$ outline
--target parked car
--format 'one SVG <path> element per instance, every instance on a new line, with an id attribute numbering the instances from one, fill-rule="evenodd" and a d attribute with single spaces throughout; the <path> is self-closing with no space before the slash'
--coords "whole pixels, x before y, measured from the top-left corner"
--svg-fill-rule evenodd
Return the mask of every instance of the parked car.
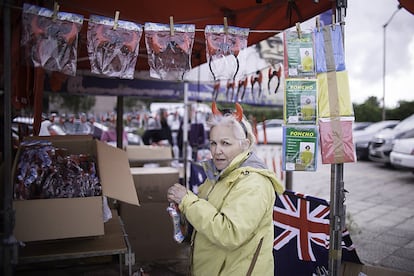
<path id="1" fill-rule="evenodd" d="M 401 121 L 397 120 L 387 120 L 383 121 L 377 122 L 371 124 L 364 129 L 360 130 L 353 130 L 353 139 L 355 147 L 357 159 L 360 160 L 368 160 L 368 146 L 370 141 L 374 136 L 376 134 L 380 131 L 384 129 L 392 129 Z"/>
<path id="2" fill-rule="evenodd" d="M 408 138 L 414 137 L 414 114 L 402 121 L 396 126 L 391 130 L 384 130 L 375 135 L 371 140 L 369 144 L 369 159 L 376 162 L 380 162 L 386 165 L 391 165 L 390 160 L 390 154 L 392 150 L 393 144 L 395 139 L 399 139 Z"/>
<path id="3" fill-rule="evenodd" d="M 353 131 L 357 131 L 362 130 L 366 128 L 372 124 L 374 123 L 372 122 L 354 122 L 353 125 Z"/>
<path id="4" fill-rule="evenodd" d="M 390 162 L 394 167 L 399 168 L 412 170 L 414 174 L 414 138 L 409 138 L 405 139 L 396 139 L 392 150 L 390 154 Z"/>
<path id="5" fill-rule="evenodd" d="M 265 126 L 265 130 L 263 127 L 263 123 L 259 123 L 257 126 L 257 132 L 258 134 L 257 139 L 259 144 L 263 144 L 265 139 L 265 134 L 266 132 L 266 137 L 267 143 L 274 144 L 282 144 L 283 140 L 283 120 L 281 119 L 272 119 L 264 121 Z"/>
<path id="6" fill-rule="evenodd" d="M 12 120 L 11 130 L 12 138 L 12 144 L 14 149 L 17 149 L 19 146 L 24 137 L 33 135 L 33 118 L 29 117 L 17 117 Z"/>
<path id="7" fill-rule="evenodd" d="M 124 130 L 127 134 L 127 137 L 128 145 L 142 145 L 143 143 L 141 138 L 142 137 L 137 134 L 132 132 L 134 130 L 125 126 Z M 97 122 L 93 122 L 93 137 L 99 140 L 101 137 L 103 132 L 108 131 L 108 126 L 102 123 Z M 111 144 L 116 146 L 116 142 Z"/>

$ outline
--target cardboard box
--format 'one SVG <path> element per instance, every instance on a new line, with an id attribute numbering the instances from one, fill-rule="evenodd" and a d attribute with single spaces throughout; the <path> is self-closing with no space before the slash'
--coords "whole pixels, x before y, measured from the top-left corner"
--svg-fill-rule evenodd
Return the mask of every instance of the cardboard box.
<path id="1" fill-rule="evenodd" d="M 179 174 L 177 168 L 168 167 L 148 168 L 139 167 L 130 169 L 133 176 L 135 186 L 140 198 L 141 207 L 137 207 L 121 203 L 120 214 L 125 226 L 131 246 L 137 260 L 144 261 L 152 261 L 170 259 L 178 259 L 186 257 L 186 245 L 176 243 L 173 237 L 173 225 L 170 217 L 166 209 L 169 204 L 167 200 L 167 191 L 170 186 L 178 182 Z"/>
<path id="2" fill-rule="evenodd" d="M 152 168 L 140 167 L 129 168 L 133 177 L 134 182 L 136 191 L 140 196 L 140 200 L 141 204 L 149 203 L 162 202 L 167 203 L 167 192 L 168 188 L 179 181 L 179 173 L 178 169 L 170 167 L 156 167 Z"/>
<path id="3" fill-rule="evenodd" d="M 14 234 L 17 240 L 26 242 L 67 238 L 104 235 L 103 208 L 102 196 L 95 197 L 73 198 L 45 199 L 27 200 L 14 200 L 13 204 L 15 211 L 15 221 Z M 130 170 L 127 156 L 125 151 L 111 146 L 103 142 L 95 140 L 90 136 L 55 136 L 53 137 L 30 137 L 29 140 L 39 139 L 51 141 L 54 146 L 61 148 L 66 148 L 69 153 L 75 154 L 86 153 L 95 158 L 97 165 L 97 169 L 104 196 L 111 198 L 116 199 L 129 204 L 139 206 L 138 197 Z M 19 159 L 20 149 L 16 156 L 13 168 L 13 179 L 15 179 L 16 167 Z"/>
<path id="4" fill-rule="evenodd" d="M 170 217 L 167 211 L 168 203 L 158 203 L 144 203 L 139 207 L 125 204 L 121 204 L 121 215 L 131 247 L 137 261 L 151 262 L 155 261 L 170 260 L 188 259 L 189 255 L 189 243 L 184 243 L 180 244 L 175 241 L 173 237 L 173 225 Z"/>
<path id="5" fill-rule="evenodd" d="M 126 147 L 126 150 L 131 167 L 141 167 L 149 163 L 153 163 L 159 166 L 170 166 L 172 159 L 172 151 L 171 147 L 149 146 L 143 146 L 131 145 Z"/>
<path id="6" fill-rule="evenodd" d="M 398 271 L 382 267 L 368 265 L 345 262 L 340 266 L 342 271 L 341 275 L 346 276 L 409 276 L 413 274 L 411 273 L 399 271 Z"/>

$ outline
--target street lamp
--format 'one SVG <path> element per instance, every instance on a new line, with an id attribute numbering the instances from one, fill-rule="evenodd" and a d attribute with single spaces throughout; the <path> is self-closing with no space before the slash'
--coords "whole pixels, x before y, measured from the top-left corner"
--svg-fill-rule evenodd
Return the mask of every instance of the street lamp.
<path id="1" fill-rule="evenodd" d="M 383 94 L 382 105 L 383 103 L 382 110 L 382 120 L 386 120 L 386 113 L 385 98 L 386 90 L 385 86 L 386 72 L 386 29 L 394 17 L 395 15 L 402 7 L 401 5 L 398 5 L 397 10 L 395 10 L 389 19 L 383 26 Z"/>

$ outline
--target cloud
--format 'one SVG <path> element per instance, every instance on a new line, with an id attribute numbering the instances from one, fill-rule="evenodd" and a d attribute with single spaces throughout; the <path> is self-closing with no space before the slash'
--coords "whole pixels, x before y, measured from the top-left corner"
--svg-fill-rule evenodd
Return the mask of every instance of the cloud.
<path id="1" fill-rule="evenodd" d="M 361 103 L 371 96 L 376 96 L 380 101 L 383 97 L 383 82 L 384 30 L 383 26 L 391 17 L 397 9 L 399 2 L 395 0 L 380 0 L 376 1 L 349 1 L 345 23 L 345 50 L 347 68 L 349 75 L 352 102 Z M 414 76 L 414 31 L 414 16 L 402 7 L 394 16 L 386 28 L 385 35 L 386 76 L 385 81 L 385 103 L 387 107 L 395 107 L 399 100 L 414 101 L 414 93 L 410 84 Z"/>

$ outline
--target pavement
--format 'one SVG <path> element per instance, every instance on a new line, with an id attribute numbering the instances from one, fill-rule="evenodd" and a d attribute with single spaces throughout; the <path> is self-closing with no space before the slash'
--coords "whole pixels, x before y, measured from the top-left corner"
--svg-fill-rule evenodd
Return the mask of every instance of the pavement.
<path id="1" fill-rule="evenodd" d="M 359 161 L 355 163 L 343 163 L 343 171 L 344 189 L 348 192 L 345 199 L 346 217 L 346 224 L 356 248 L 357 253 L 364 264 L 387 268 L 399 271 L 408 272 L 408 275 L 414 275 L 414 173 L 407 171 L 403 171 L 387 167 L 382 164 L 368 161 Z M 335 176 L 331 171 L 331 165 L 318 164 L 317 172 L 294 172 L 292 178 L 292 190 L 328 200 L 331 198 L 331 176 Z"/>
<path id="2" fill-rule="evenodd" d="M 346 224 L 356 248 L 357 253 L 364 264 L 391 269 L 395 271 L 406 272 L 406 275 L 414 275 L 414 173 L 407 171 L 403 171 L 386 167 L 381 164 L 368 161 L 359 161 L 355 163 L 344 163 L 343 170 L 344 189 L 347 190 L 345 202 L 346 210 Z M 298 192 L 325 199 L 330 201 L 332 171 L 331 166 L 319 164 L 316 172 L 292 172 L 292 190 Z M 103 263 L 92 263 L 81 267 L 77 265 L 64 266 L 60 261 L 57 266 L 50 266 L 34 271 L 21 271 L 15 275 L 40 275 L 39 273 L 46 275 L 119 275 L 119 267 L 116 259 Z M 144 275 L 157 276 L 175 276 L 186 275 L 186 270 L 188 259 L 179 259 L 150 263 L 140 263 L 138 259 L 132 269 L 134 276 Z M 128 269 L 124 265 L 123 274 L 128 276 Z M 144 273 L 139 272 L 142 267 Z"/>

